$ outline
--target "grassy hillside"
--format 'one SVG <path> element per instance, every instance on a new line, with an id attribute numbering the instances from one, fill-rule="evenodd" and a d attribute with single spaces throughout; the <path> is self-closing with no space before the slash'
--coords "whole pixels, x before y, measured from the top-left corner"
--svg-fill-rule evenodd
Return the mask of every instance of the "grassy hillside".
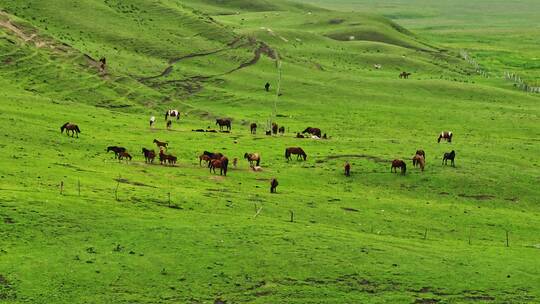
<path id="1" fill-rule="evenodd" d="M 0 1 L 1 112 L 0 207 L 0 301 L 8 303 L 335 303 L 535 303 L 540 299 L 539 252 L 540 218 L 538 196 L 540 135 L 538 98 L 506 88 L 500 80 L 479 78 L 454 49 L 420 36 L 380 16 L 321 10 L 280 1 L 147 1 L 81 0 L 74 3 L 31 1 Z M 224 177 L 209 172 L 196 157 L 205 150 L 220 151 L 240 163 Z M 153 147 L 154 138 L 170 142 L 169 151 L 180 159 L 175 167 L 145 163 L 139 150 Z M 232 117 L 232 133 L 200 133 L 190 131 L 214 126 L 215 117 Z M 318 126 L 331 137 L 327 140 L 298 139 L 293 136 L 308 126 Z M 124 145 L 135 158 L 130 162 L 120 162 L 104 150 L 110 145 Z M 287 129 L 284 136 L 264 136 L 264 130 L 276 104 L 276 122 Z M 306 162 L 284 160 L 284 148 L 299 145 L 309 154 Z M 242 158 L 245 152 L 261 152 L 263 172 L 253 172 Z M 427 166 L 424 172 L 412 167 L 409 158 L 419 148 L 426 150 Z M 180 109 L 183 118 L 166 131 L 163 112 L 170 108 Z M 77 139 L 59 133 L 59 127 L 67 121 L 78 123 L 82 132 Z M 390 172 L 390 161 L 396 158 L 406 159 L 409 168 L 404 176 Z M 442 153 L 456 150 L 456 168 L 441 165 Z M 452 130 L 456 136 L 451 144 L 435 141 L 441 130 Z M 270 194 L 269 182 L 274 177 L 279 180 L 278 194 Z M 352 177 L 342 176 L 344 161 L 352 162 Z M 259 124 L 257 135 L 248 134 L 251 121 Z M 410 80 L 398 79 L 401 71 L 413 72 Z M 158 117 L 154 129 L 147 125 L 151 115 Z M 95 60 L 108 58 L 105 71 Z M 275 93 L 281 71 L 281 96 Z M 265 82 L 271 82 L 271 92 L 264 92 Z"/>

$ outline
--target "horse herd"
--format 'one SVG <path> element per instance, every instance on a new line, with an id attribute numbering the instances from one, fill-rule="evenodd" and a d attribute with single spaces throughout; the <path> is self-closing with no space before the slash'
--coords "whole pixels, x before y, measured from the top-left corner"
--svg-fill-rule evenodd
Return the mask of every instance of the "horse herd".
<path id="1" fill-rule="evenodd" d="M 161 165 L 175 166 L 178 158 L 171 154 L 166 153 L 169 143 L 154 139 L 153 142 L 159 150 L 158 154 L 152 149 L 142 148 L 142 153 L 146 163 L 153 163 L 156 157 L 158 157 Z M 227 175 L 229 160 L 226 156 L 218 152 L 214 152 L 204 151 L 199 157 L 199 165 L 202 166 L 202 162 L 205 161 L 210 172 L 216 173 L 216 169 L 220 169 L 220 175 Z M 125 147 L 115 146 L 108 146 L 106 152 L 114 152 L 115 158 L 119 160 L 131 161 L 133 157 Z M 307 160 L 307 153 L 300 147 L 289 147 L 285 149 L 285 157 L 287 161 L 292 160 L 292 156 L 295 155 L 297 160 Z M 245 153 L 244 157 L 249 163 L 253 171 L 263 171 L 260 166 L 261 158 L 260 153 Z M 415 154 L 412 158 L 412 163 L 414 167 L 419 167 L 423 172 L 425 167 L 426 155 L 424 150 L 417 150 Z M 80 128 L 75 124 L 68 122 L 60 126 L 61 134 L 65 130 L 67 135 L 71 134 L 72 137 L 81 133 Z M 398 159 L 394 159 L 391 165 L 391 172 L 397 173 L 398 167 L 402 174 L 406 174 L 407 166 L 405 161 Z M 301 133 L 308 134 L 317 139 L 327 139 L 326 133 L 321 137 L 321 129 L 317 128 L 308 127 Z M 439 134 L 437 141 L 439 143 L 444 140 L 451 144 L 453 136 L 452 131 L 444 131 Z M 449 160 L 452 166 L 455 166 L 455 157 L 456 153 L 453 151 L 443 154 L 443 165 L 447 165 Z M 222 130 L 225 126 L 229 132 L 231 129 L 231 119 L 217 119 L 216 123 Z M 284 126 L 280 127 L 275 123 L 272 123 L 271 133 L 275 134 L 279 133 L 284 134 L 285 130 Z M 170 116 L 179 119 L 180 113 L 176 110 L 168 110 L 165 115 L 166 120 Z M 351 172 L 351 164 L 347 161 L 344 165 L 344 170 L 345 176 L 350 176 Z M 275 193 L 278 182 L 274 177 L 271 181 L 271 193 Z M 251 134 L 256 134 L 257 123 L 251 123 L 250 128 Z M 234 167 L 236 167 L 238 159 L 234 157 L 233 162 Z M 297 138 L 304 138 L 303 134 L 297 133 Z M 155 119 L 153 116 L 150 121 L 150 125 L 153 125 Z"/>

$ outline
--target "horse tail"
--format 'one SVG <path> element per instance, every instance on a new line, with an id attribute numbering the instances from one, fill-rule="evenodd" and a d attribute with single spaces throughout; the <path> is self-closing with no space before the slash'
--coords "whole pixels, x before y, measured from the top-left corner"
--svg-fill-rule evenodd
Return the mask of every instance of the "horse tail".
<path id="1" fill-rule="evenodd" d="M 222 162 L 222 168 L 225 176 L 227 175 L 228 163 L 228 158 L 225 157 Z"/>

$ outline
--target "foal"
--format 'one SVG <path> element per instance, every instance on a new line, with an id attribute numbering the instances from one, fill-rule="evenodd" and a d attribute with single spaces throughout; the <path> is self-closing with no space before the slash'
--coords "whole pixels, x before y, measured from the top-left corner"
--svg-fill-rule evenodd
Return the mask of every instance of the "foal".
<path id="1" fill-rule="evenodd" d="M 449 153 L 444 153 L 443 160 L 443 164 L 446 165 L 447 165 L 447 161 L 450 160 L 451 162 L 451 166 L 455 167 L 455 161 L 454 163 L 455 155 L 455 151 L 453 150 Z"/>

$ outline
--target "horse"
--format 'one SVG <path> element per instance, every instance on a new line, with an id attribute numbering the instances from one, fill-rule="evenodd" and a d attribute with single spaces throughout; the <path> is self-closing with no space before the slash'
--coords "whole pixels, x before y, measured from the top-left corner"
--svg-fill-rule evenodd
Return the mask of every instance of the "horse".
<path id="1" fill-rule="evenodd" d="M 219 125 L 221 131 L 222 129 L 223 131 L 223 127 L 225 127 L 228 129 L 226 130 L 231 130 L 231 120 L 229 119 L 216 119 L 216 125 Z"/>
<path id="2" fill-rule="evenodd" d="M 351 166 L 349 162 L 346 162 L 344 166 L 344 170 L 345 176 L 348 176 L 346 177 L 350 176 L 350 172 Z"/>
<path id="3" fill-rule="evenodd" d="M 226 176 L 227 172 L 228 164 L 228 158 L 224 156 L 219 159 L 213 159 L 210 163 L 210 172 L 212 172 L 212 170 L 215 174 L 215 169 L 218 168 L 220 168 L 220 175 L 222 175 Z"/>
<path id="4" fill-rule="evenodd" d="M 455 156 L 455 152 L 453 149 L 452 151 L 448 153 L 444 153 L 443 158 L 443 164 L 446 165 L 447 165 L 447 161 L 450 160 L 451 162 L 451 166 L 455 167 L 455 161 L 454 163 Z"/>
<path id="5" fill-rule="evenodd" d="M 270 87 L 270 83 L 267 82 L 264 87 L 265 87 L 266 92 L 269 92 Z"/>
<path id="6" fill-rule="evenodd" d="M 99 60 L 100 64 L 100 69 L 103 70 L 105 69 L 106 65 L 106 59 L 107 58 L 103 57 Z"/>
<path id="7" fill-rule="evenodd" d="M 167 149 L 168 143 L 169 142 L 162 142 L 156 139 L 155 140 L 154 138 L 153 143 L 155 143 L 157 147 L 161 149 L 162 148 L 163 148 Z"/>
<path id="8" fill-rule="evenodd" d="M 419 165 L 422 172 L 423 170 L 424 172 L 425 162 L 425 157 L 420 154 L 416 154 L 413 158 L 413 164 L 414 166 Z"/>
<path id="9" fill-rule="evenodd" d="M 278 133 L 278 124 L 274 122 L 273 122 L 271 126 L 272 131 L 272 135 L 273 133 L 274 135 Z"/>
<path id="10" fill-rule="evenodd" d="M 167 120 L 166 127 L 168 129 L 170 129 L 172 125 L 172 121 L 171 120 Z"/>
<path id="11" fill-rule="evenodd" d="M 126 158 L 126 162 L 127 162 L 129 158 L 130 162 L 132 160 L 132 156 L 126 151 L 125 151 L 118 153 L 118 160 L 120 161 L 125 158 Z"/>
<path id="12" fill-rule="evenodd" d="M 279 184 L 276 178 L 272 178 L 270 182 L 270 192 L 273 193 L 277 193 L 277 187 Z"/>
<path id="13" fill-rule="evenodd" d="M 211 160 L 221 159 L 224 155 L 221 153 L 213 153 L 208 151 L 204 151 L 203 154 L 204 155 L 208 156 L 210 159 Z M 208 162 L 208 167 L 212 166 L 211 165 L 211 162 Z"/>
<path id="14" fill-rule="evenodd" d="M 115 154 L 115 158 L 118 158 L 119 154 L 119 153 L 127 151 L 126 150 L 126 148 L 122 147 L 114 146 L 110 146 L 105 150 L 108 152 L 113 151 Z"/>
<path id="15" fill-rule="evenodd" d="M 160 147 L 159 160 L 160 158 L 160 164 L 164 164 L 175 165 L 177 160 L 177 157 L 169 154 L 165 154 L 164 151 L 163 147 Z"/>
<path id="16" fill-rule="evenodd" d="M 382 65 L 380 64 L 375 64 L 372 66 L 376 69 L 381 69 L 382 67 Z"/>
<path id="17" fill-rule="evenodd" d="M 394 171 L 396 174 L 397 172 L 397 168 L 400 168 L 402 174 L 406 174 L 406 164 L 405 162 L 401 160 L 396 159 L 392 162 L 391 171 L 392 172 Z"/>
<path id="18" fill-rule="evenodd" d="M 151 116 L 150 120 L 149 121 L 150 128 L 151 126 L 152 128 L 155 122 L 155 118 L 156 120 L 155 116 Z"/>
<path id="19" fill-rule="evenodd" d="M 266 130 L 265 133 L 265 135 L 270 136 L 272 135 L 272 131 L 270 130 Z"/>
<path id="20" fill-rule="evenodd" d="M 408 79 L 411 74 L 412 73 L 405 72 L 403 72 L 399 74 L 399 78 L 406 79 Z"/>
<path id="21" fill-rule="evenodd" d="M 202 165 L 202 161 L 205 161 L 208 165 L 211 160 L 211 159 L 208 155 L 202 154 L 199 157 L 199 163 L 201 167 Z"/>
<path id="22" fill-rule="evenodd" d="M 285 127 L 283 126 L 281 126 L 278 130 L 278 132 L 282 135 L 284 135 L 285 131 Z"/>
<path id="23" fill-rule="evenodd" d="M 260 164 L 260 155 L 257 153 L 245 153 L 244 155 L 244 159 L 247 159 L 249 161 L 250 165 L 253 165 L 253 162 L 256 162 L 256 166 L 259 166 Z"/>
<path id="24" fill-rule="evenodd" d="M 78 139 L 78 134 L 82 132 L 80 131 L 79 127 L 75 124 L 72 124 L 68 122 L 66 123 L 60 127 L 62 134 L 66 129 L 66 135 L 69 135 L 70 130 L 71 131 L 71 135 L 73 138 L 74 134 L 76 134 Z"/>
<path id="25" fill-rule="evenodd" d="M 425 159 L 426 159 L 424 150 L 418 149 L 420 150 L 417 150 L 414 157 L 412 159 L 413 165 L 415 168 L 418 164 L 415 158 L 415 157 L 419 155 L 423 157 L 424 158 L 424 162 L 425 164 Z"/>
<path id="26" fill-rule="evenodd" d="M 257 124 L 255 123 L 251 123 L 250 128 L 251 135 L 252 134 L 256 134 Z"/>
<path id="27" fill-rule="evenodd" d="M 285 149 L 285 156 L 287 160 L 291 160 L 291 155 L 293 154 L 297 155 L 297 160 L 301 158 L 302 156 L 305 162 L 307 158 L 307 155 L 302 148 L 298 147 L 290 147 Z"/>
<path id="28" fill-rule="evenodd" d="M 453 135 L 454 134 L 450 131 L 444 131 L 442 132 L 441 132 L 438 138 L 437 142 L 440 143 L 441 139 L 443 139 L 447 141 L 449 143 L 451 143 Z"/>
<path id="29" fill-rule="evenodd" d="M 150 150 L 145 148 L 142 148 L 142 152 L 144 156 L 146 164 L 147 163 L 153 163 L 154 160 L 156 155 L 154 150 Z"/>
<path id="30" fill-rule="evenodd" d="M 308 133 L 316 136 L 320 138 L 321 136 L 321 130 L 318 128 L 307 127 L 302 133 L 303 134 Z"/>
<path id="31" fill-rule="evenodd" d="M 175 109 L 170 109 L 172 110 L 167 110 L 165 114 L 165 120 L 169 120 L 168 119 L 169 116 L 174 117 L 178 120 L 180 119 L 180 113 L 179 111 Z"/>

